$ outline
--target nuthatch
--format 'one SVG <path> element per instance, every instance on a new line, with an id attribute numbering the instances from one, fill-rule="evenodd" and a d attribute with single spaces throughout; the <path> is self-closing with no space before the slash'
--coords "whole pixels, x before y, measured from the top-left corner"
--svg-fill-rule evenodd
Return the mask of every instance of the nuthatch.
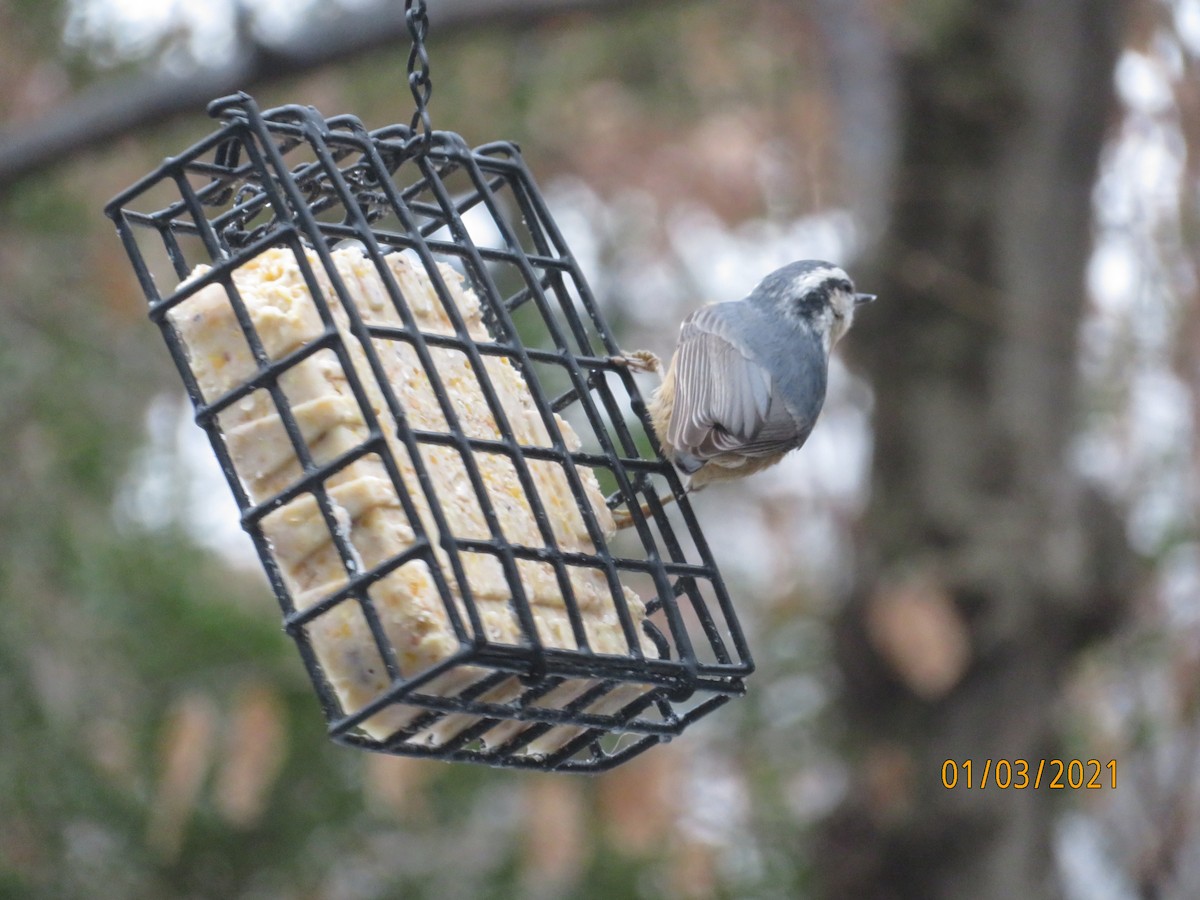
<path id="1" fill-rule="evenodd" d="M 769 274 L 743 300 L 705 306 L 690 314 L 682 323 L 678 346 L 661 384 L 649 402 L 652 423 L 666 457 L 689 478 L 687 491 L 695 491 L 713 482 L 742 477 L 777 463 L 785 454 L 806 442 L 825 400 L 829 352 L 850 327 L 857 307 L 875 299 L 874 295 L 858 293 L 844 270 L 825 261 L 806 260 L 789 264 Z M 619 358 L 634 368 L 657 371 L 661 365 L 651 353 L 639 352 Z M 627 512 L 617 511 L 618 527 L 625 527 L 631 520 Z"/>

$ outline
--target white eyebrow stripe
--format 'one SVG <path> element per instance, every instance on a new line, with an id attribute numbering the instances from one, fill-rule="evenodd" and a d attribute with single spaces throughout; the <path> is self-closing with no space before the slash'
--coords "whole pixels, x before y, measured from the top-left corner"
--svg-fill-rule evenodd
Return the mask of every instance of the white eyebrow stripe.
<path id="1" fill-rule="evenodd" d="M 819 286 L 824 282 L 837 279 L 844 279 L 849 280 L 845 272 L 838 267 L 823 267 L 807 272 L 794 281 L 794 290 L 799 295 L 807 292 Z"/>

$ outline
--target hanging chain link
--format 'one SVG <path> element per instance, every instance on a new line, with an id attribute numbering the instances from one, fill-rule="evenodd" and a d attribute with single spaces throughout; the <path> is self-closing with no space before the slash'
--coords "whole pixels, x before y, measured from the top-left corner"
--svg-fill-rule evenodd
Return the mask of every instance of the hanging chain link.
<path id="1" fill-rule="evenodd" d="M 412 40 L 412 46 L 408 59 L 407 76 L 408 84 L 416 105 L 410 125 L 415 135 L 420 131 L 420 141 L 426 144 L 430 141 L 431 127 L 428 105 L 432 91 L 428 54 L 424 42 L 428 32 L 429 25 L 425 0 L 406 0 L 405 9 L 406 24 Z"/>

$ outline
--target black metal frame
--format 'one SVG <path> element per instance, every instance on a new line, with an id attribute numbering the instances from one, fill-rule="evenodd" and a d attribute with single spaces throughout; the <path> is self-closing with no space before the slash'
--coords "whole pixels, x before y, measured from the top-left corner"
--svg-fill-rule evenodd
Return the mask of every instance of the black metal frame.
<path id="1" fill-rule="evenodd" d="M 655 443 L 646 407 L 592 295 L 514 144 L 493 143 L 471 150 L 458 135 L 397 125 L 370 132 L 351 115 L 324 120 L 312 107 L 287 106 L 262 113 L 247 94 L 215 100 L 208 111 L 222 121 L 219 130 L 163 164 L 107 206 L 188 392 L 232 490 L 324 709 L 334 740 L 382 752 L 540 769 L 603 770 L 681 732 L 687 725 L 742 692 L 753 665 L 724 584 L 675 473 Z M 318 338 L 279 360 L 269 359 L 232 282 L 232 271 L 263 250 L 281 245 L 293 249 L 326 329 Z M 428 565 L 459 641 L 459 652 L 422 673 L 404 678 L 367 590 L 374 582 L 416 558 Z M 383 460 L 418 539 L 410 550 L 364 573 L 354 565 L 354 548 L 336 522 L 325 479 L 369 453 Z M 384 252 L 411 249 L 424 265 L 457 332 L 454 336 L 421 333 L 394 279 L 384 278 L 405 328 L 366 324 L 336 274 L 330 248 L 354 238 L 384 276 Z M 278 380 L 289 368 L 321 350 L 336 353 L 371 431 L 363 445 L 325 464 L 315 465 Z M 261 527 L 263 517 L 304 493 L 314 495 L 347 571 L 347 585 L 314 605 L 298 611 Z M 168 312 L 211 283 L 223 285 L 257 366 L 258 373 L 222 397 L 204 397 Z M 269 390 L 304 470 L 300 480 L 264 502 L 252 503 L 226 447 L 217 415 L 252 392 Z M 341 602 L 360 605 L 392 683 L 373 703 L 349 715 L 340 706 L 303 627 Z M 619 599 L 622 572 L 653 585 L 644 626 L 659 656 L 647 657 L 623 601 L 612 601 L 630 651 L 623 656 L 591 652 L 567 572 L 572 565 L 599 569 Z M 426 535 L 325 300 L 304 249 L 316 252 L 383 392 L 401 442 L 409 453 L 439 533 Z M 425 443 L 452 447 L 459 453 L 494 536 L 485 542 L 452 536 L 417 450 Z M 413 430 L 406 421 L 403 398 L 388 388 L 373 340 L 405 341 L 416 351 L 450 426 L 447 433 Z M 504 539 L 473 458 L 474 453 L 504 454 L 513 462 L 545 540 L 544 547 L 517 546 Z M 490 554 L 500 560 L 513 594 L 510 604 L 524 636 L 520 646 L 488 642 L 459 557 L 462 552 Z M 499 426 L 501 440 L 470 439 L 462 431 L 429 353 L 435 347 L 456 349 L 468 358 Z M 525 460 L 550 460 L 562 466 L 596 550 L 589 555 L 558 549 Z M 558 649 L 541 643 L 516 568 L 522 558 L 554 567 L 579 649 Z M 482 365 L 485 355 L 506 357 L 523 373 L 553 446 L 539 449 L 518 444 Z M 609 503 L 628 507 L 640 550 L 632 555 L 606 541 L 575 467 L 607 472 L 617 487 Z M 439 259 L 463 269 L 483 308 L 493 342 L 472 341 L 436 267 Z M 415 720 L 385 741 L 369 737 L 355 727 L 394 703 L 420 708 Z M 553 416 L 573 409 L 595 438 L 596 449 L 568 450 Z M 439 676 L 461 666 L 486 674 L 448 697 L 422 690 Z M 565 743 L 546 756 L 529 752 L 529 743 L 560 725 L 574 728 Z M 450 715 L 476 718 L 451 738 L 429 745 L 430 728 Z M 529 724 L 498 745 L 485 745 L 482 736 L 505 719 Z M 616 711 L 597 703 L 630 683 L 648 689 Z M 521 678 L 521 695 L 506 702 L 487 702 L 487 692 L 515 676 Z M 583 692 L 560 706 L 538 702 L 572 679 Z M 679 515 L 668 518 L 654 481 L 665 482 L 678 499 Z M 486 216 L 491 238 L 475 238 L 465 218 Z M 569 385 L 552 397 L 538 372 L 548 372 Z M 187 280 L 198 262 L 213 266 L 204 278 Z M 444 548 L 451 570 L 443 572 L 433 547 Z M 519 332 L 539 325 L 536 341 Z"/>

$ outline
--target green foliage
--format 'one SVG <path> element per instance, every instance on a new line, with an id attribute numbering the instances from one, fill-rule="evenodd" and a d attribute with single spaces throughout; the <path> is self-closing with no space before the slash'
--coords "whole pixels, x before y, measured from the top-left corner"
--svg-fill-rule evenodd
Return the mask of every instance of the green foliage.
<path id="1" fill-rule="evenodd" d="M 289 649 L 278 624 L 274 601 L 257 578 L 250 586 L 213 563 L 212 556 L 199 550 L 185 535 L 169 532 L 130 539 L 129 534 L 91 546 L 73 569 L 73 590 L 106 628 L 115 634 L 151 636 L 137 644 L 135 658 L 139 679 L 166 687 L 176 680 L 190 683 L 248 661 L 279 664 Z"/>
<path id="2" fill-rule="evenodd" d="M 0 21 L 13 30 L 4 37 L 3 44 L 10 44 L 21 48 L 23 52 L 30 52 L 51 58 L 61 51 L 61 34 L 66 12 L 66 0 L 8 0 Z"/>
<path id="3" fill-rule="evenodd" d="M 65 235 L 81 235 L 94 228 L 96 211 L 89 207 L 85 198 L 76 193 L 66 190 L 54 179 L 25 179 L 8 190 L 0 202 L 6 226 L 17 232 L 40 235 L 44 239 L 62 240 Z"/>

